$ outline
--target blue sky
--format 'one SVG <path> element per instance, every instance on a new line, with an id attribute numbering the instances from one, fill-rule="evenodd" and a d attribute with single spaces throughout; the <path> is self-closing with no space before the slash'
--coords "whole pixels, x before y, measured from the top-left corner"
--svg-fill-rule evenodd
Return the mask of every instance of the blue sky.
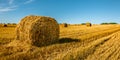
<path id="1" fill-rule="evenodd" d="M 104 22 L 115 22 L 120 23 L 120 0 L 0 0 L 0 22 L 3 23 L 17 23 L 24 17 L 28 15 L 32 15 L 49 16 L 55 18 L 58 22 L 59 23 L 68 23 L 75 24 L 89 22 L 96 24 L 98 24 Z"/>

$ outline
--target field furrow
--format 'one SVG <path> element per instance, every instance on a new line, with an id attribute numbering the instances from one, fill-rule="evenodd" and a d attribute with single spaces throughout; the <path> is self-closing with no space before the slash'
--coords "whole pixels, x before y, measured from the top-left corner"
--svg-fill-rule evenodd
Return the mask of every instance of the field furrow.
<path id="1" fill-rule="evenodd" d="M 115 33 L 117 34 L 113 34 L 115 35 L 111 37 L 113 38 L 109 39 L 109 41 L 108 41 L 102 45 L 97 48 L 94 52 L 94 53 L 88 56 L 86 60 L 95 60 L 93 59 L 102 60 L 109 60 L 113 59 L 114 60 L 118 60 L 118 58 L 120 54 L 119 55 L 120 46 L 119 48 L 120 44 L 119 41 L 120 43 L 120 37 L 119 39 L 120 33 L 120 32 Z M 106 49 L 106 47 L 107 47 L 107 48 Z"/>
<path id="2" fill-rule="evenodd" d="M 15 49 L 15 52 L 9 52 L 11 53 L 5 52 L 8 50 L 0 50 L 0 59 L 2 59 L 6 58 L 7 60 L 14 59 L 25 60 L 23 59 L 32 60 L 97 60 L 103 60 L 110 59 L 108 60 L 114 59 L 116 59 L 115 60 L 120 58 L 120 50 L 119 46 L 120 46 L 119 42 L 120 38 L 119 39 L 120 33 L 120 26 L 118 25 L 102 25 L 104 26 L 99 25 L 97 26 L 89 27 L 73 26 L 65 28 L 60 28 L 60 39 L 56 42 L 52 44 L 46 46 L 38 47 L 32 46 L 28 51 L 18 52 Z M 0 30 L 3 31 L 6 29 L 6 32 L 1 32 L 0 33 L 4 35 L 0 35 L 0 39 L 5 38 L 4 36 L 6 36 L 14 32 L 7 32 L 8 30 L 5 28 Z M 6 45 L 4 44 L 9 43 L 5 40 L 7 42 L 0 42 L 1 45 Z M 13 41 L 9 39 L 14 39 L 14 37 L 12 36 L 7 39 L 8 40 Z M 9 34 L 7 35 L 6 34 L 6 33 Z M 2 41 L 1 39 L 0 41 Z"/>

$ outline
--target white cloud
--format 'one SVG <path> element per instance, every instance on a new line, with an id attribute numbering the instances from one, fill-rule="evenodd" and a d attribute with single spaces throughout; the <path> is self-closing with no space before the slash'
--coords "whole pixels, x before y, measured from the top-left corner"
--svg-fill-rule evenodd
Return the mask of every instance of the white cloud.
<path id="1" fill-rule="evenodd" d="M 5 12 L 15 10 L 11 8 L 2 8 L 1 10 L 0 8 L 0 12 Z"/>
<path id="2" fill-rule="evenodd" d="M 25 4 L 27 4 L 33 2 L 35 0 L 29 0 L 24 3 Z"/>
<path id="3" fill-rule="evenodd" d="M 6 5 L 5 2 L 3 3 L 4 2 L 0 3 L 0 13 L 9 12 L 9 11 L 13 11 L 20 7 L 20 5 L 24 4 L 28 4 L 33 2 L 34 1 L 36 0 L 20 0 L 23 2 L 19 3 L 15 2 L 19 0 L 6 0 L 8 1 Z"/>
<path id="4" fill-rule="evenodd" d="M 11 6 L 13 7 L 0 7 L 0 13 L 11 11 L 16 10 L 16 6 Z"/>
<path id="5" fill-rule="evenodd" d="M 14 0 L 9 0 L 9 4 L 13 4 Z"/>

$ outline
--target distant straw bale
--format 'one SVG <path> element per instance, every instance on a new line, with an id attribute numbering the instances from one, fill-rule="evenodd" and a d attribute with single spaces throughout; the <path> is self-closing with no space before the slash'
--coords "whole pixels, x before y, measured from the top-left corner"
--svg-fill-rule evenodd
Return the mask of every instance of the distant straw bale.
<path id="1" fill-rule="evenodd" d="M 41 46 L 45 45 L 50 44 L 58 40 L 59 36 L 59 25 L 55 19 L 50 17 L 40 16 L 26 16 L 26 17 L 22 19 L 20 23 L 17 25 L 16 30 L 16 40 L 18 40 L 29 43 L 30 44 L 37 46 Z"/>
<path id="2" fill-rule="evenodd" d="M 89 22 L 87 22 L 86 25 L 87 27 L 91 27 L 93 25 Z"/>
<path id="3" fill-rule="evenodd" d="M 68 27 L 68 24 L 67 23 L 63 23 L 62 25 L 61 23 L 61 27 Z"/>
<path id="4" fill-rule="evenodd" d="M 3 27 L 7 27 L 7 24 L 4 24 Z"/>

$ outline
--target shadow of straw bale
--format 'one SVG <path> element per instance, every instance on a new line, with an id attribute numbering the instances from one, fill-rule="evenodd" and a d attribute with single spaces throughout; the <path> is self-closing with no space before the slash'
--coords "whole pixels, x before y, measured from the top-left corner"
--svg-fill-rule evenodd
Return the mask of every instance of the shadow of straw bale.
<path id="1" fill-rule="evenodd" d="M 60 39 L 59 39 L 57 43 L 61 43 L 59 44 L 65 43 L 76 42 L 80 42 L 80 40 L 78 39 L 66 38 L 62 38 Z"/>
<path id="2" fill-rule="evenodd" d="M 80 39 L 76 39 L 68 38 L 61 38 L 59 39 L 54 42 L 50 44 L 46 44 L 43 46 L 39 46 L 37 47 L 41 47 L 50 46 L 56 44 L 61 44 L 74 42 L 80 42 Z"/>

